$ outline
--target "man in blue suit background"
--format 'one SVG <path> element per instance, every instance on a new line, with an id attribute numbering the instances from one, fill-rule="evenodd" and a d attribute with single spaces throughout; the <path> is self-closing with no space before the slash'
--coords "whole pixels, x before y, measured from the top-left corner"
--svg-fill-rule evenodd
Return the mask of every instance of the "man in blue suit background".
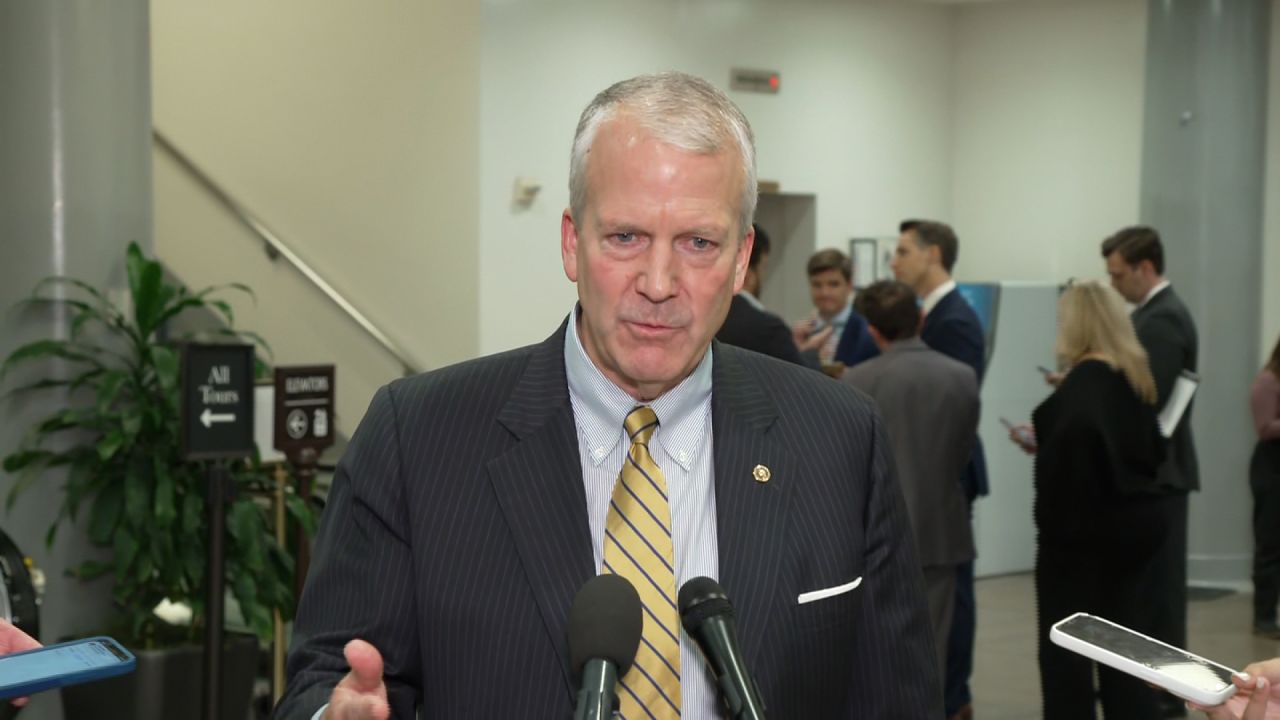
<path id="1" fill-rule="evenodd" d="M 892 264 L 896 278 L 914 289 L 925 314 L 921 337 L 930 348 L 972 367 L 980 385 L 985 371 L 985 342 L 980 320 L 971 306 L 958 292 L 951 274 L 958 255 L 958 238 L 951 227 L 943 223 L 925 220 L 906 220 L 899 225 L 900 235 Z M 947 717 L 953 720 L 967 720 L 972 717 L 969 678 L 972 672 L 976 617 L 974 590 L 974 566 L 972 561 L 959 565 L 954 616 L 948 646 L 945 682 L 945 708 Z M 989 492 L 985 456 L 980 439 L 975 438 L 971 459 L 960 480 L 972 514 L 972 502 Z"/>

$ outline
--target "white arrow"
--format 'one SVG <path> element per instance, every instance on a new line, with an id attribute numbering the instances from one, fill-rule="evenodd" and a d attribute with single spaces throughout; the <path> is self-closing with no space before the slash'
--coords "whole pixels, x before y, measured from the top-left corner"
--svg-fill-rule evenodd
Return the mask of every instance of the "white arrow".
<path id="1" fill-rule="evenodd" d="M 207 428 L 211 428 L 213 423 L 222 422 L 235 422 L 235 415 L 231 413 L 218 414 L 213 412 L 207 407 L 200 416 L 201 423 Z"/>

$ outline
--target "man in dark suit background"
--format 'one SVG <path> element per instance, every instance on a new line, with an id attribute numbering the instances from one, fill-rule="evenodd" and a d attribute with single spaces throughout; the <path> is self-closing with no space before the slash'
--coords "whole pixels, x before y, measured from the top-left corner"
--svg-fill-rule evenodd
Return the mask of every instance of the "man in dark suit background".
<path id="1" fill-rule="evenodd" d="M 755 236 L 742 289 L 734 296 L 724 323 L 715 336 L 719 341 L 772 356 L 790 362 L 820 370 L 816 350 L 831 335 L 832 327 L 807 341 L 804 348 L 797 347 L 790 327 L 778 316 L 766 310 L 758 298 L 761 290 L 763 268 L 771 250 L 771 243 L 768 235 L 759 225 L 753 224 Z"/>
<path id="2" fill-rule="evenodd" d="M 1182 370 L 1196 371 L 1199 340 L 1195 324 L 1189 312 L 1163 275 L 1165 264 L 1162 242 L 1156 229 L 1143 226 L 1122 228 L 1102 243 L 1101 250 L 1113 286 L 1134 308 L 1131 317 L 1139 340 L 1147 352 L 1157 391 L 1157 408 L 1164 407 Z M 1189 493 L 1199 489 L 1198 463 L 1192 436 L 1189 405 L 1170 438 L 1167 456 L 1158 473 L 1158 484 L 1168 496 L 1168 544 L 1161 549 L 1159 563 L 1153 574 L 1151 596 L 1155 602 L 1156 637 L 1178 647 L 1186 647 L 1186 572 L 1188 507 Z M 1181 716 L 1185 711 L 1170 699 L 1166 716 Z"/>
<path id="3" fill-rule="evenodd" d="M 815 252 L 806 265 L 812 302 L 815 309 L 814 315 L 796 324 L 793 329 L 795 343 L 802 347 L 816 346 L 820 362 L 824 365 L 840 364 L 851 367 L 879 353 L 866 329 L 866 322 L 852 307 L 850 301 L 853 293 L 852 260 L 838 249 L 828 248 Z"/>
<path id="4" fill-rule="evenodd" d="M 754 144 L 747 120 L 722 92 L 692 76 L 668 73 L 620 82 L 598 95 L 581 115 L 571 160 L 570 203 L 561 220 L 561 259 L 580 300 L 563 325 L 542 343 L 395 382 L 379 390 L 337 470 L 296 620 L 287 691 L 275 714 L 288 719 L 411 718 L 419 705 L 424 718 L 564 718 L 572 712 L 576 688 L 567 648 L 568 611 L 577 589 L 599 571 L 615 572 L 632 581 L 644 599 L 645 640 L 618 696 L 628 717 L 720 717 L 711 675 L 675 616 L 674 589 L 698 574 L 717 577 L 736 607 L 742 652 L 773 718 L 931 718 L 942 710 L 923 593 L 906 511 L 879 418 L 865 396 L 808 370 L 712 341 L 746 272 L 756 194 Z M 620 549 L 636 567 L 647 563 L 658 583 L 621 564 Z M 656 648 L 667 633 L 679 652 Z M 633 512 L 641 494 L 648 517 Z M 628 543 L 634 533 L 655 547 Z"/>
<path id="5" fill-rule="evenodd" d="M 976 435 L 980 409 L 978 382 L 971 368 L 928 347 L 918 336 L 922 316 L 913 289 L 896 281 L 879 281 L 859 292 L 854 307 L 867 320 L 869 331 L 882 354 L 845 371 L 844 381 L 875 399 L 890 439 L 899 480 L 903 489 L 925 581 L 932 627 L 939 652 L 939 673 L 944 670 L 954 608 L 957 565 L 973 561 L 975 550 L 967 502 L 959 478 L 967 465 Z"/>
<path id="6" fill-rule="evenodd" d="M 931 348 L 971 367 L 980 386 L 985 372 L 985 339 L 977 314 L 957 290 L 951 274 L 958 256 L 958 239 L 953 229 L 944 223 L 925 220 L 906 220 L 899 225 L 900 234 L 892 265 L 896 278 L 913 288 L 925 314 L 921 338 Z M 974 589 L 974 566 L 971 560 L 958 566 L 955 613 L 948 648 L 948 658 L 944 692 L 947 717 L 962 720 L 972 716 L 972 697 L 968 682 L 972 673 L 976 623 L 976 603 Z M 970 461 L 961 477 L 961 483 L 972 511 L 972 502 L 989 492 L 985 456 L 980 438 L 975 437 Z"/>

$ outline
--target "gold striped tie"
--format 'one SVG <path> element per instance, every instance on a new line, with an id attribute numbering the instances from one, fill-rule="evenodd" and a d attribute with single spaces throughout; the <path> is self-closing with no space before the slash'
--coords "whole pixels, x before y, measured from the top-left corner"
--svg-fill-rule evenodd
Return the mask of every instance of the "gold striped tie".
<path id="1" fill-rule="evenodd" d="M 649 452 L 648 443 L 658 425 L 656 414 L 647 405 L 632 409 L 623 424 L 631 440 L 631 446 L 613 493 L 607 518 L 603 555 L 603 571 L 625 577 L 636 587 L 644 608 L 642 640 L 633 667 L 620 681 L 619 701 L 621 716 L 629 720 L 679 718 L 681 705 L 679 640 L 680 623 L 676 600 L 671 516 L 665 478 Z"/>

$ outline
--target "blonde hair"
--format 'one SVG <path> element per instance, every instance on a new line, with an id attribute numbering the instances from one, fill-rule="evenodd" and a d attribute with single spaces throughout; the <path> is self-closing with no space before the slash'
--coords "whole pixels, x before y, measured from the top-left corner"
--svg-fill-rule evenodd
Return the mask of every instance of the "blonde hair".
<path id="1" fill-rule="evenodd" d="M 1057 353 L 1062 364 L 1072 366 L 1091 354 L 1103 356 L 1111 364 L 1122 372 L 1137 395 L 1146 403 L 1154 405 L 1157 397 L 1155 384 L 1150 368 L 1147 354 L 1139 342 L 1123 300 L 1119 293 L 1109 286 L 1096 281 L 1069 285 L 1061 297 L 1059 304 L 1059 329 L 1057 341 Z"/>

